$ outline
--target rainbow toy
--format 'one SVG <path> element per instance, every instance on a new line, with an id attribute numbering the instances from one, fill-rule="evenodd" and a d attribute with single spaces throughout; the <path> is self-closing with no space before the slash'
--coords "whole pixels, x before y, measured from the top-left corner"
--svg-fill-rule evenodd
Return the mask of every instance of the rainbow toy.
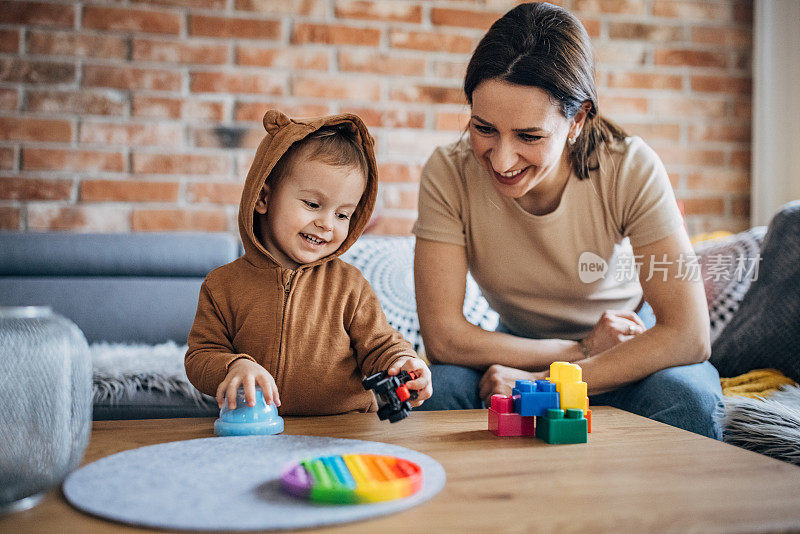
<path id="1" fill-rule="evenodd" d="M 366 454 L 347 454 L 349 455 L 326 456 L 307 459 L 292 464 L 282 472 L 281 481 L 283 489 L 289 494 L 315 502 L 345 504 L 370 503 L 397 499 L 409 496 L 417 492 L 422 486 L 422 470 L 417 464 L 397 457 Z"/>

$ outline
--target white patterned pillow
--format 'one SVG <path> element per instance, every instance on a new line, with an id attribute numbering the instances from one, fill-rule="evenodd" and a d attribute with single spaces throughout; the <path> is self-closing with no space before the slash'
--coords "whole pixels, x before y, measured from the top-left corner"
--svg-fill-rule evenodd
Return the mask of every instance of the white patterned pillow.
<path id="1" fill-rule="evenodd" d="M 378 297 L 390 325 L 400 332 L 418 351 L 422 348 L 422 340 L 419 331 L 414 288 L 413 269 L 414 237 L 374 236 L 367 235 L 360 238 L 346 253 L 341 256 L 342 260 L 358 268 L 370 284 Z M 468 321 L 487 330 L 494 330 L 498 322 L 498 315 L 490 308 L 473 278 L 468 273 L 463 313 Z"/>
<path id="2" fill-rule="evenodd" d="M 730 321 L 757 273 L 759 256 L 766 230 L 764 225 L 724 238 L 699 242 L 694 248 L 701 266 L 702 278 L 704 284 L 710 318 L 710 335 L 712 344 L 724 328 Z"/>

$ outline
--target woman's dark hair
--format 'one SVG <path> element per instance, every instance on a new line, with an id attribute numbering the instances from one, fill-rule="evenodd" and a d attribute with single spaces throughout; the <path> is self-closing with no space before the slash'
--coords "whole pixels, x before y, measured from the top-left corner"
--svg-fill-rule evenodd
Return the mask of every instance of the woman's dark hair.
<path id="1" fill-rule="evenodd" d="M 573 167 L 579 179 L 588 178 L 589 172 L 597 169 L 599 165 L 597 158 L 592 158 L 595 150 L 628 136 L 623 129 L 609 120 L 599 115 L 594 77 L 594 63 L 591 42 L 582 24 L 565 9 L 545 3 L 530 3 L 515 7 L 494 23 L 479 43 L 469 62 L 464 82 L 464 91 L 471 106 L 473 91 L 483 81 L 496 79 L 519 85 L 537 87 L 547 92 L 557 103 L 564 117 L 572 119 L 585 101 L 591 104 L 584 128 L 570 149 Z"/>

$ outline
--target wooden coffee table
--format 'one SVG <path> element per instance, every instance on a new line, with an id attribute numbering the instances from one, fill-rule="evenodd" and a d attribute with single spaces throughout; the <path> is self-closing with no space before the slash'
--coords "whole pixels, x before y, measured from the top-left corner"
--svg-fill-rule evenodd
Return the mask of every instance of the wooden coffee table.
<path id="1" fill-rule="evenodd" d="M 529 438 L 499 438 L 487 432 L 487 411 L 416 412 L 397 425 L 379 421 L 375 414 L 353 414 L 325 417 L 285 418 L 285 433 L 361 439 L 397 444 L 428 454 L 444 466 L 448 479 L 443 491 L 425 504 L 396 514 L 321 530 L 327 532 L 473 532 L 504 531 L 527 532 L 739 532 L 800 530 L 800 468 L 609 407 L 593 407 L 594 430 L 587 445 L 551 445 Z M 95 422 L 84 463 L 127 449 L 165 442 L 213 436 L 211 418 Z M 87 533 L 148 532 L 84 515 L 68 506 L 59 490 L 52 490 L 36 508 L 0 519 L 0 533 Z"/>

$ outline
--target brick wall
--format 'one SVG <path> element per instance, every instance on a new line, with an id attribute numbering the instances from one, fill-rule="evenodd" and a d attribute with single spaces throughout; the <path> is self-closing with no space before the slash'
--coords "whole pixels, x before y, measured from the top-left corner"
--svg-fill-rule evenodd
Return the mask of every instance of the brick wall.
<path id="1" fill-rule="evenodd" d="M 265 110 L 274 106 L 298 117 L 349 111 L 361 114 L 375 135 L 382 182 L 374 233 L 408 234 L 414 220 L 420 167 L 435 145 L 454 141 L 467 120 L 460 88 L 468 56 L 489 24 L 514 4 L 504 0 L 118 0 L 33 2 L 0 0 L 0 229 L 88 231 L 236 230 L 236 211 L 242 183 L 262 132 L 260 120 Z M 748 226 L 751 104 L 752 2 L 748 0 L 562 0 L 584 23 L 595 44 L 600 110 L 649 142 L 663 158 L 679 198 L 684 201 L 690 233 L 716 229 L 737 230 Z"/>

